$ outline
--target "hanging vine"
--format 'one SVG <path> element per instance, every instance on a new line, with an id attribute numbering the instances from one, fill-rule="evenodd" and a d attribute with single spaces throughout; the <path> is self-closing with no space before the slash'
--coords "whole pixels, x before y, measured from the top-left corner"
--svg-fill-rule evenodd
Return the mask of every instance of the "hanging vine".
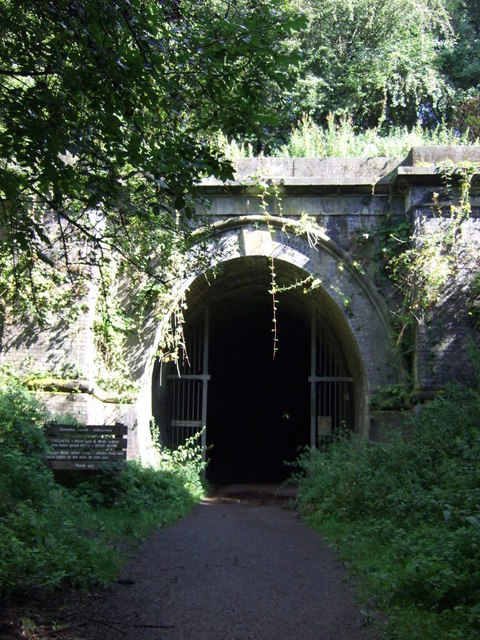
<path id="1" fill-rule="evenodd" d="M 260 209 L 264 217 L 269 233 L 273 237 L 275 233 L 275 229 L 270 219 L 267 197 L 272 195 L 275 199 L 275 201 L 279 206 L 280 217 L 283 217 L 279 195 L 278 187 L 270 181 L 259 181 L 257 184 L 259 191 Z M 269 292 L 272 297 L 272 326 L 273 342 L 272 357 L 274 360 L 278 349 L 277 314 L 278 306 L 277 289 L 277 285 L 275 267 L 275 260 L 273 254 L 269 258 L 270 282 L 270 288 Z"/>
<path id="2" fill-rule="evenodd" d="M 262 217 L 272 238 L 276 232 L 276 225 L 280 226 L 281 232 L 287 234 L 290 228 L 296 235 L 306 237 L 310 248 L 317 250 L 321 235 L 325 235 L 325 230 L 317 226 L 312 218 L 303 213 L 298 220 L 284 219 L 280 186 L 271 180 L 257 177 L 256 185 L 258 189 L 259 205 Z M 275 359 L 279 344 L 278 331 L 278 294 L 298 288 L 302 288 L 305 294 L 321 285 L 321 279 L 311 275 L 287 285 L 278 285 L 274 254 L 269 256 L 270 285 L 269 293 L 272 298 L 272 331 L 273 337 L 272 358 Z M 272 200 L 275 216 L 271 215 L 268 199 Z"/>

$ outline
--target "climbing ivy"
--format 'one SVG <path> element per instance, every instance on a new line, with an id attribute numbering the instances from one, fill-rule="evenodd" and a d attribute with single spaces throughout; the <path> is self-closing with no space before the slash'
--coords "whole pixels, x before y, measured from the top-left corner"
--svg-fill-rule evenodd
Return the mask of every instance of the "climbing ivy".
<path id="1" fill-rule="evenodd" d="M 415 220 L 393 224 L 391 218 L 387 225 L 382 251 L 385 267 L 396 296 L 397 303 L 392 313 L 396 330 L 394 340 L 396 348 L 401 348 L 404 354 L 410 355 L 414 347 L 414 335 L 416 328 L 426 315 L 437 307 L 449 288 L 453 286 L 461 265 L 476 263 L 477 249 L 469 240 L 464 230 L 471 213 L 470 195 L 473 176 L 479 172 L 478 163 L 457 163 L 447 162 L 438 167 L 438 171 L 443 177 L 443 194 L 434 193 L 429 213 L 417 216 Z M 475 279 L 470 277 L 470 290 L 474 291 Z M 455 202 L 454 187 L 458 195 Z M 447 207 L 445 201 L 453 202 Z"/>
<path id="2" fill-rule="evenodd" d="M 476 329 L 480 329 L 480 271 L 476 271 L 471 280 L 467 293 L 467 307 L 469 316 L 473 325 Z"/>
<path id="3" fill-rule="evenodd" d="M 83 244 L 77 244 L 74 251 L 75 233 L 55 221 L 55 214 L 45 212 L 44 208 L 31 201 L 28 211 L 32 219 L 36 221 L 42 220 L 44 224 L 42 239 L 34 243 L 28 252 L 24 250 L 24 245 L 27 240 L 22 237 L 21 231 L 10 228 L 6 213 L 9 208 L 8 202 L 0 200 L 0 219 L 2 228 L 6 228 L 13 237 L 0 253 L 0 321 L 15 323 L 20 321 L 43 326 L 61 318 L 72 321 L 85 310 L 84 297 L 90 274 L 90 269 L 82 254 Z"/>
<path id="4" fill-rule="evenodd" d="M 95 375 L 97 384 L 104 390 L 115 393 L 119 400 L 131 401 L 137 387 L 130 374 L 125 358 L 125 345 L 128 334 L 134 330 L 134 322 L 120 305 L 117 276 L 117 271 L 115 262 L 100 264 L 101 276 L 99 280 L 99 292 L 96 305 L 93 326 L 95 353 Z"/>
<path id="5" fill-rule="evenodd" d="M 284 217 L 280 199 L 278 185 L 270 181 L 262 181 L 260 180 L 257 185 L 259 188 L 259 193 L 260 209 L 264 217 L 269 232 L 272 237 L 275 233 L 275 229 L 270 219 L 267 197 L 272 195 L 280 217 Z M 272 323 L 273 345 L 272 356 L 274 360 L 278 349 L 277 313 L 278 309 L 278 287 L 276 278 L 275 261 L 273 254 L 269 258 L 269 267 L 271 279 L 271 287 L 269 292 L 272 297 Z"/>

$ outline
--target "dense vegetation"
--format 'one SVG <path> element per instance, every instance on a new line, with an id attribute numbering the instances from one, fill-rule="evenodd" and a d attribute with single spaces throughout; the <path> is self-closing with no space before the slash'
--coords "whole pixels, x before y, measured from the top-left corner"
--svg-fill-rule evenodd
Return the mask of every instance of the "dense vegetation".
<path id="1" fill-rule="evenodd" d="M 183 268 L 174 258 L 191 243 L 195 184 L 204 174 L 227 178 L 232 169 L 217 141 L 219 135 L 266 153 L 304 154 L 298 143 L 298 125 L 305 116 L 317 130 L 314 154 L 330 155 L 332 146 L 328 142 L 339 122 L 347 123 L 357 135 L 370 131 L 370 138 L 414 129 L 420 121 L 427 141 L 439 125 L 450 132 L 445 139 L 453 140 L 460 134 L 476 140 L 479 128 L 478 6 L 473 0 L 302 0 L 296 4 L 286 0 L 179 0 L 59 1 L 3 0 L 0 4 L 0 262 L 1 317 L 9 313 L 9 306 L 41 321 L 49 320 L 44 307 L 62 303 L 52 295 L 53 285 L 60 290 L 64 309 L 72 306 L 64 299 L 69 290 L 78 291 L 84 278 L 90 281 L 92 265 L 101 268 L 95 273 L 108 291 L 109 261 L 113 252 L 118 265 L 148 277 L 147 293 L 168 289 L 168 271 Z M 347 153 L 376 153 L 374 144 L 350 146 Z M 70 240 L 81 240 L 83 250 L 71 253 Z M 46 227 L 45 209 L 53 215 Z"/>
<path id="2" fill-rule="evenodd" d="M 42 426 L 46 418 L 44 409 L 29 393 L 8 374 L 0 372 L 0 597 L 30 591 L 36 588 L 55 588 L 61 586 L 79 586 L 106 585 L 114 580 L 122 561 L 121 547 L 128 549 L 128 543 L 145 535 L 154 528 L 170 523 L 184 514 L 203 495 L 199 474 L 201 460 L 195 447 L 173 453 L 164 452 L 158 468 L 144 467 L 136 463 L 128 463 L 124 470 L 95 474 L 67 488 L 58 482 L 45 464 L 43 457 L 46 444 Z"/>
<path id="3" fill-rule="evenodd" d="M 127 269 L 132 288 L 140 289 L 150 303 L 158 292 L 169 292 L 169 271 L 178 277 L 188 267 L 182 257 L 193 241 L 196 182 L 206 175 L 231 177 L 230 159 L 239 154 L 306 155 L 403 155 L 413 143 L 473 142 L 480 135 L 480 14 L 477 0 L 213 0 L 44 0 L 1 0 L 0 13 L 0 327 L 21 317 L 45 323 L 76 308 L 70 302 L 93 278 L 101 291 L 95 324 L 97 348 L 120 362 L 121 349 L 112 337 L 131 325 L 107 298 L 118 269 Z M 473 638 L 480 624 L 480 554 L 479 397 L 475 391 L 451 390 L 414 418 L 407 438 L 394 435 L 388 443 L 369 443 L 352 438 L 335 444 L 325 452 L 310 452 L 301 458 L 300 509 L 313 525 L 338 543 L 392 618 L 391 638 Z M 181 465 L 181 454 L 165 454 L 158 469 L 129 464 L 122 473 L 106 473 L 69 488 L 60 485 L 44 464 L 43 409 L 6 373 L 0 378 L 0 593 L 4 595 L 42 586 L 87 585 L 111 581 L 119 564 L 118 537 L 142 534 L 181 515 L 200 494 L 197 457 Z M 81 251 L 70 250 L 80 240 Z"/>
<path id="4" fill-rule="evenodd" d="M 287 66 L 294 59 L 283 44 L 297 24 L 296 15 L 283 0 L 261 0 L 226 7 L 214 0 L 199 3 L 189 0 L 48 1 L 2 0 L 0 7 L 0 259 L 0 320 L 7 304 L 45 321 L 41 303 L 48 304 L 54 286 L 75 291 L 91 278 L 91 267 L 97 266 L 106 289 L 111 255 L 132 274 L 147 275 L 152 287 L 165 285 L 173 254 L 190 245 L 195 185 L 204 174 L 227 178 L 232 169 L 210 141 L 219 128 L 227 134 L 260 136 L 263 128 L 272 118 L 271 97 L 282 93 L 290 81 Z M 72 242 L 80 243 L 82 251 L 72 251 Z"/>
<path id="5" fill-rule="evenodd" d="M 373 610 L 376 606 L 388 613 L 389 622 L 386 638 L 402 640 L 423 640 L 427 638 L 472 640 L 478 637 L 480 622 L 480 479 L 480 395 L 478 390 L 451 388 L 441 397 L 423 407 L 422 411 L 408 422 L 404 433 L 391 433 L 388 442 L 371 442 L 353 437 L 335 443 L 325 451 L 309 451 L 302 456 L 298 505 L 306 520 L 335 544 L 350 569 L 359 575 L 366 592 L 364 596 L 373 598 Z"/>
<path id="6" fill-rule="evenodd" d="M 205 222 L 195 216 L 195 184 L 207 174 L 224 179 L 232 175 L 231 159 L 236 155 L 261 152 L 273 155 L 341 156 L 404 155 L 412 144 L 474 141 L 478 134 L 480 72 L 474 60 L 478 45 L 478 11 L 473 0 L 340 0 L 291 2 L 287 0 L 191 0 L 47 1 L 3 0 L 0 9 L 0 325 L 19 320 L 47 325 L 80 312 L 92 280 L 99 290 L 94 326 L 98 369 L 95 381 L 104 389 L 130 397 L 135 389 L 121 351 L 129 333 L 137 331 L 145 314 L 172 306 L 171 281 L 209 263 L 203 250 L 188 253 L 196 226 Z M 114 285 L 125 274 L 123 295 L 128 304 L 120 308 Z"/>
<path id="7" fill-rule="evenodd" d="M 273 135 L 265 148 L 276 148 L 287 139 L 289 129 L 306 114 L 320 127 L 326 127 L 328 118 L 351 118 L 356 132 L 371 128 L 386 132 L 395 127 L 413 128 L 419 121 L 430 130 L 441 123 L 462 132 L 469 128 L 473 138 L 478 136 L 478 91 L 480 76 L 478 61 L 479 33 L 478 3 L 470 0 L 302 0 L 295 4 L 306 19 L 306 24 L 293 34 L 290 44 L 301 52 L 300 62 L 292 71 L 294 83 L 283 103 L 277 102 L 276 108 L 283 115 L 279 127 L 270 130 Z"/>

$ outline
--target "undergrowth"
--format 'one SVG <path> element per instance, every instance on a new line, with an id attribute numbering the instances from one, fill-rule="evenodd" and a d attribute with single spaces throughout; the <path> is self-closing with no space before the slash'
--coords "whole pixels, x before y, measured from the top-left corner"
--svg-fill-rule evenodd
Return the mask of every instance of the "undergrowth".
<path id="1" fill-rule="evenodd" d="M 85 588 L 95 585 L 109 585 L 115 578 L 122 563 L 121 548 L 144 536 L 154 528 L 172 522 L 184 514 L 201 497 L 202 489 L 199 473 L 200 455 L 195 450 L 183 454 L 164 451 L 158 468 L 144 467 L 135 462 L 128 463 L 122 471 L 109 471 L 93 474 L 69 487 L 59 483 L 43 460 L 47 445 L 43 430 L 47 415 L 42 406 L 6 372 L 0 374 L 0 597 L 26 593 L 38 588 L 53 589 L 64 586 Z"/>
<path id="2" fill-rule="evenodd" d="M 353 121 L 347 117 L 336 119 L 331 114 L 325 127 L 319 126 L 307 115 L 292 129 L 285 143 L 270 151 L 267 155 L 279 157 L 373 157 L 379 156 L 392 157 L 406 157 L 412 146 L 425 145 L 433 146 L 444 145 L 467 145 L 478 144 L 478 140 L 472 143 L 467 132 L 461 136 L 457 131 L 440 124 L 433 130 L 426 129 L 420 124 L 411 129 L 404 127 L 393 127 L 382 130 L 377 128 L 365 129 L 359 132 L 355 129 Z M 247 142 L 240 142 L 228 139 L 219 133 L 217 143 L 226 157 L 232 161 L 244 157 L 252 157 L 256 155 L 253 147 Z"/>
<path id="3" fill-rule="evenodd" d="M 480 398 L 477 391 L 451 388 L 441 397 L 424 406 L 421 413 L 411 419 L 404 434 L 391 432 L 388 442 L 376 443 L 353 437 L 336 442 L 325 451 L 308 450 L 300 458 L 298 506 L 306 521 L 337 546 L 346 563 L 358 574 L 369 597 L 374 596 L 378 606 L 388 614 L 389 622 L 386 638 L 405 640 L 433 638 L 437 640 L 477 640 L 480 626 L 480 412 Z"/>

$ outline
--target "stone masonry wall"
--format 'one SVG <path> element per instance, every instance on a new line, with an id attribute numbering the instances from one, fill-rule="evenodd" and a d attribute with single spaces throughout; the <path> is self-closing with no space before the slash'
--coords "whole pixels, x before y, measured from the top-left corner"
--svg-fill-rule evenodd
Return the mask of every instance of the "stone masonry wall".
<path id="1" fill-rule="evenodd" d="M 476 302 L 472 298 L 472 284 L 474 279 L 480 272 L 480 210 L 477 205 L 478 196 L 473 191 L 472 200 L 475 205 L 468 220 L 462 221 L 462 230 L 456 241 L 458 255 L 453 267 L 455 271 L 455 280 L 449 283 L 443 292 L 440 301 L 421 315 L 417 335 L 415 355 L 415 385 L 419 397 L 429 397 L 450 383 L 471 384 L 474 380 L 474 372 L 469 351 L 474 344 L 480 350 L 480 333 L 471 312 L 471 306 Z M 416 196 L 426 197 L 425 189 L 421 189 L 421 194 L 412 193 L 412 206 L 409 213 L 413 221 L 422 221 L 421 231 L 416 240 L 421 245 L 424 236 L 436 232 L 439 222 L 437 214 L 429 206 L 419 203 Z M 436 190 L 447 214 L 452 199 L 442 202 L 442 188 Z"/>
<path id="2" fill-rule="evenodd" d="M 385 223 L 393 224 L 425 217 L 428 221 L 424 228 L 426 235 L 435 227 L 434 194 L 439 193 L 445 212 L 458 195 L 454 184 L 447 192 L 438 165 L 448 157 L 459 164 L 465 160 L 480 162 L 479 148 L 414 148 L 407 159 L 247 159 L 239 161 L 235 181 L 226 184 L 207 179 L 201 186 L 203 196 L 210 201 L 209 215 L 218 223 L 238 220 L 237 229 L 248 223 L 253 231 L 260 226 L 264 213 L 261 203 L 262 192 L 265 197 L 269 214 L 279 218 L 301 220 L 307 216 L 323 229 L 326 238 L 345 254 L 345 259 L 358 270 L 358 281 L 368 280 L 370 288 L 386 307 L 392 303 L 392 291 L 378 255 L 384 240 Z M 151 359 L 158 333 L 158 322 L 152 317 L 146 318 L 139 340 L 131 339 L 128 357 L 134 379 L 142 382 L 136 405 L 124 405 L 105 402 L 95 389 L 95 357 L 92 327 L 97 293 L 91 288 L 85 313 L 70 325 L 60 321 L 42 330 L 10 322 L 2 328 L 0 338 L 0 364 L 8 364 L 33 374 L 56 375 L 83 381 L 82 393 L 44 393 L 40 396 L 54 412 L 68 412 L 77 415 L 81 421 L 125 421 L 131 428 L 130 456 L 143 455 L 143 442 L 149 429 L 152 391 Z M 472 280 L 479 271 L 480 239 L 480 193 L 475 182 L 472 189 L 472 212 L 466 224 L 464 240 L 470 251 L 460 253 L 456 282 L 445 291 L 440 303 L 422 315 L 418 328 L 415 361 L 415 385 L 420 396 L 427 396 L 450 382 L 472 380 L 472 371 L 467 354 L 469 341 L 479 342 L 478 329 L 473 325 L 468 306 Z M 278 240 L 284 243 L 284 256 L 295 250 L 295 242 L 288 229 Z M 267 187 L 276 184 L 277 198 Z M 354 297 L 365 295 L 359 286 L 358 292 L 352 291 Z M 368 351 L 375 356 L 375 345 L 369 345 Z M 318 268 L 322 269 L 322 258 L 317 258 Z M 348 312 L 338 302 L 341 313 Z M 343 277 L 339 269 L 339 283 Z"/>

